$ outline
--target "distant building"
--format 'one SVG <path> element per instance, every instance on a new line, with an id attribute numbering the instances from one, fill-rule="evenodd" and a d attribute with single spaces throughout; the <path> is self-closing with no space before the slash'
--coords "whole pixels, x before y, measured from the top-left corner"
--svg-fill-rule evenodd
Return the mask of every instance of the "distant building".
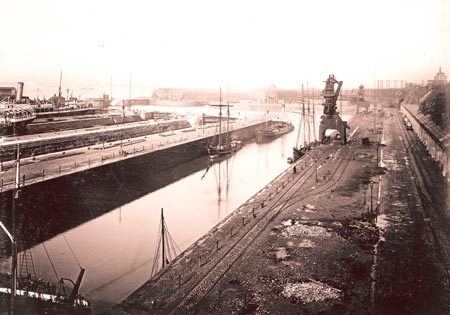
<path id="1" fill-rule="evenodd" d="M 447 76 L 442 71 L 440 66 L 439 71 L 435 76 L 434 79 L 434 83 L 437 84 L 446 84 L 447 82 Z"/>
<path id="2" fill-rule="evenodd" d="M 135 98 L 133 99 L 125 99 L 121 102 L 123 102 L 123 106 L 129 107 L 130 106 L 150 105 L 152 104 L 150 99 L 148 98 Z"/>
<path id="3" fill-rule="evenodd" d="M 103 94 L 102 98 L 90 98 L 86 100 L 87 103 L 89 107 L 95 108 L 98 109 L 103 109 L 108 108 L 111 104 L 111 100 L 107 94 Z"/>

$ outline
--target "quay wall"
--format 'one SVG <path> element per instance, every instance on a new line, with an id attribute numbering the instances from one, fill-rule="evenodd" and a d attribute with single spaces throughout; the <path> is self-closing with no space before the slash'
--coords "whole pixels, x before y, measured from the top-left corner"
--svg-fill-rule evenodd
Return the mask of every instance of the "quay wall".
<path id="1" fill-rule="evenodd" d="M 31 123 L 26 126 L 26 134 L 33 134 L 50 132 L 54 131 L 69 130 L 86 128 L 98 126 L 106 126 L 118 124 L 122 123 L 122 116 L 118 115 L 110 116 L 86 116 L 70 117 L 58 118 L 53 121 L 48 121 L 41 119 L 37 119 Z M 138 115 L 133 115 L 131 116 L 126 116 L 124 122 L 125 123 L 130 123 L 135 122 L 142 121 L 142 118 Z"/>
<path id="2" fill-rule="evenodd" d="M 449 162 L 448 151 L 445 144 L 445 139 L 443 134 L 433 122 L 423 115 L 419 114 L 412 109 L 412 106 L 402 104 L 400 110 L 406 116 L 410 122 L 414 131 L 420 140 L 424 145 L 432 158 L 438 163 L 442 171 L 443 176 L 449 178 Z"/>
<path id="3" fill-rule="evenodd" d="M 101 127 L 96 128 L 92 128 L 92 132 L 79 134 L 75 133 L 71 135 L 56 137 L 52 139 L 39 138 L 24 142 L 20 144 L 21 158 L 33 156 L 83 147 L 135 137 L 143 136 L 147 135 L 190 127 L 190 123 L 186 120 L 175 120 L 177 121 L 162 122 L 155 124 L 148 124 L 125 126 L 121 129 L 107 130 L 102 130 Z M 6 161 L 15 159 L 16 151 L 16 144 L 7 144 L 2 145 L 2 160 Z"/>
<path id="4" fill-rule="evenodd" d="M 208 158 L 205 145 L 212 137 L 207 137 L 201 139 L 167 147 L 139 155 L 129 155 L 118 161 L 109 161 L 105 160 L 104 164 L 94 165 L 86 169 L 54 177 L 45 178 L 37 182 L 29 182 L 21 188 L 16 204 L 17 235 L 22 238 L 17 240 L 21 249 L 30 247 L 97 217 L 193 173 L 205 169 L 208 165 Z M 9 190 L 0 192 L 0 220 L 10 227 L 13 190 Z M 244 141 L 254 140 L 255 132 L 265 124 L 261 123 L 230 132 L 232 137 Z M 8 256 L 10 246 L 6 243 L 1 246 L 0 256 Z M 182 163 L 189 162 L 190 168 L 186 168 Z"/>

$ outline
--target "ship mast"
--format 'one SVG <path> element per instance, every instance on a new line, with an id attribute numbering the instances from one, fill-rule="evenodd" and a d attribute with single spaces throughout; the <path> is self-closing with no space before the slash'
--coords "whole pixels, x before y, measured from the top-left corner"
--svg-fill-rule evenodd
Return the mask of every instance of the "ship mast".
<path id="1" fill-rule="evenodd" d="M 307 127 L 305 123 L 306 121 L 305 104 L 304 91 L 304 87 L 302 83 L 302 111 L 303 129 L 303 147 L 306 147 L 306 133 Z"/>
<path id="2" fill-rule="evenodd" d="M 162 268 L 165 268 L 166 262 L 165 242 L 165 224 L 164 219 L 163 208 L 161 208 L 161 231 L 162 249 L 162 256 L 161 254 L 162 262 Z"/>
<path id="3" fill-rule="evenodd" d="M 228 92 L 227 109 L 227 133 L 226 140 L 228 143 L 230 139 L 229 138 L 229 128 L 230 112 L 230 101 L 229 103 L 230 97 L 229 89 L 228 87 Z"/>
<path id="4" fill-rule="evenodd" d="M 220 151 L 221 143 L 221 134 L 222 130 L 221 130 L 222 112 L 222 91 L 220 86 L 219 106 L 219 129 L 218 146 L 218 147 Z"/>
<path id="5" fill-rule="evenodd" d="M 158 232 L 158 239 L 157 246 L 155 252 L 151 274 L 153 276 L 158 272 L 160 268 L 163 269 L 167 267 L 171 260 L 175 258 L 180 251 L 178 246 L 173 239 L 168 229 L 165 221 L 163 208 L 161 208 L 160 224 L 160 228 Z"/>
<path id="6" fill-rule="evenodd" d="M 316 129 L 315 124 L 316 126 L 315 119 L 315 112 L 314 95 L 315 97 L 314 92 L 314 86 L 312 89 L 313 94 L 312 115 L 313 130 L 313 134 L 314 142 L 318 141 L 317 140 L 316 135 Z"/>

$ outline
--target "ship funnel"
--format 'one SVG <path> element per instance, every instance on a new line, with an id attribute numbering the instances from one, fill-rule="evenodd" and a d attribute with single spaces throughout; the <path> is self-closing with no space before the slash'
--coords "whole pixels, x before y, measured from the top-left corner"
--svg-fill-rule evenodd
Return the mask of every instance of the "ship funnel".
<path id="1" fill-rule="evenodd" d="M 21 103 L 22 98 L 23 94 L 23 90 L 24 84 L 23 82 L 17 82 L 16 97 L 16 103 Z"/>

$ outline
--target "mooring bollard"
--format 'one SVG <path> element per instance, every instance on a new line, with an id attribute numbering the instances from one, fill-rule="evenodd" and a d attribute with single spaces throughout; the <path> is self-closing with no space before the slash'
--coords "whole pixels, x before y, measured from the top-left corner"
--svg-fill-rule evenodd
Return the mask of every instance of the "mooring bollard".
<path id="1" fill-rule="evenodd" d="M 219 242 L 220 241 L 216 240 L 216 251 L 220 250 L 219 249 Z"/>
<path id="2" fill-rule="evenodd" d="M 245 217 L 242 217 L 242 223 L 244 227 L 245 225 Z"/>
<path id="3" fill-rule="evenodd" d="M 42 177 L 46 176 L 45 175 L 45 169 L 42 169 Z"/>

